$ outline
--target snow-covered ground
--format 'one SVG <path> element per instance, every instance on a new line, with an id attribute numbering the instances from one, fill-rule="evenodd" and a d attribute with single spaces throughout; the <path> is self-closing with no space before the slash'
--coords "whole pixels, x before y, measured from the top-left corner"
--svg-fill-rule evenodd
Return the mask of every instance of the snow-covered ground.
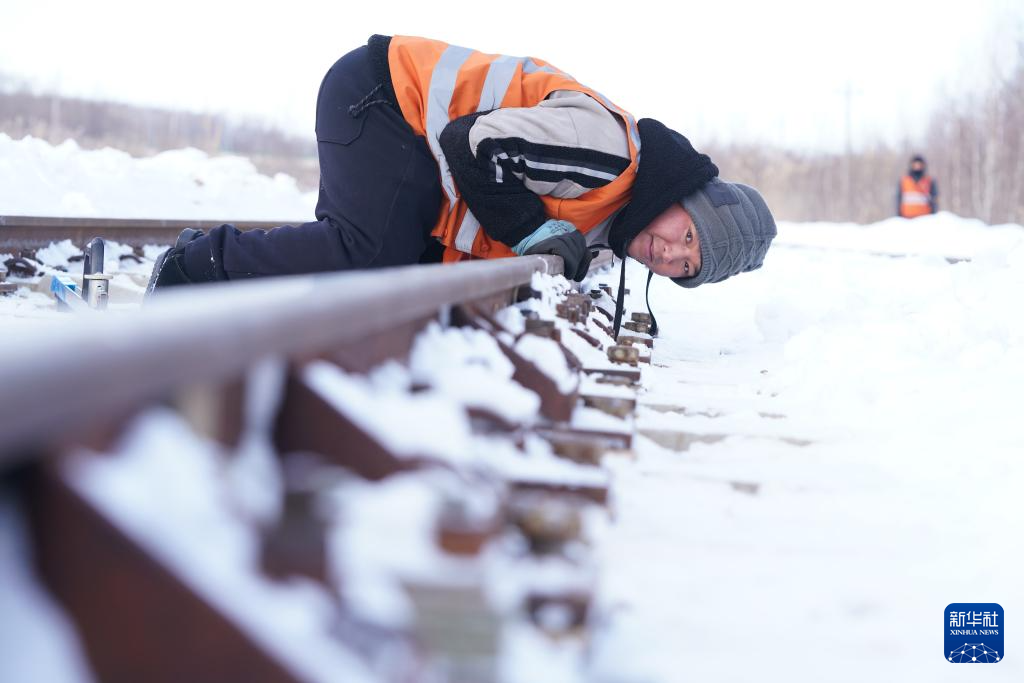
<path id="1" fill-rule="evenodd" d="M 992 227 L 945 213 L 912 221 L 894 219 L 874 225 L 784 224 L 762 270 L 716 285 L 686 291 L 661 278 L 652 283 L 651 301 L 662 330 L 654 351 L 654 366 L 645 369 L 634 459 L 610 458 L 615 516 L 601 543 L 601 601 L 608 616 L 592 645 L 600 680 L 619 683 L 649 681 L 962 681 L 964 672 L 946 662 L 941 632 L 945 605 L 955 602 L 999 602 L 1011 616 L 1003 660 L 984 675 L 992 681 L 1024 681 L 1024 632 L 1012 626 L 1024 604 L 1024 507 L 1016 496 L 1024 487 L 1024 443 L 1020 394 L 1024 376 L 1024 227 Z M 0 138 L 0 204 L 7 213 L 65 213 L 88 205 L 101 214 L 187 216 L 159 189 L 163 172 L 169 187 L 189 177 L 219 161 L 175 153 L 139 187 L 116 164 L 144 164 L 117 155 Z M 302 218 L 309 202 L 284 180 L 256 179 L 253 169 L 238 161 L 223 177 L 224 203 L 213 197 L 195 217 Z M 50 309 L 48 299 L 23 292 L 0 300 L 0 327 L 74 324 Z M 26 149 L 39 154 L 37 182 L 54 184 L 53 203 L 17 204 L 26 185 L 5 186 Z M 77 185 L 60 180 L 67 168 L 96 183 L 105 158 L 118 181 L 96 189 L 83 185 L 79 199 L 67 199 Z M 235 193 L 247 187 L 278 188 L 282 193 L 241 216 Z M 679 431 L 704 437 L 681 452 L 657 444 L 658 435 Z M 631 262 L 632 310 L 643 310 L 644 270 Z"/>
<path id="2" fill-rule="evenodd" d="M 640 409 L 638 429 L 675 429 L 730 437 L 675 453 L 640 437 L 639 460 L 614 467 L 620 512 L 605 551 L 608 599 L 623 606 L 600 649 L 610 663 L 650 671 L 651 680 L 747 681 L 752 680 L 962 680 L 964 674 L 945 661 L 941 634 L 944 607 L 951 602 L 998 602 L 1012 615 L 1024 602 L 1024 507 L 1017 496 L 1024 485 L 1024 432 L 1020 429 L 1024 366 L 1024 227 L 991 228 L 947 214 L 911 221 L 895 220 L 873 226 L 785 225 L 762 270 L 712 287 L 684 291 L 663 280 L 652 286 L 652 303 L 662 328 L 653 369 L 645 374 L 647 404 L 684 406 L 686 413 Z M 985 676 L 1006 681 L 1024 679 L 1024 664 L 1012 653 L 1024 647 L 1024 636 L 1011 627 L 1006 642 L 1007 658 Z M 938 253 L 930 231 L 955 255 L 972 255 L 973 261 L 952 264 L 937 256 L 895 258 L 868 254 L 898 248 L 915 253 Z M 635 267 L 630 281 L 640 283 L 643 269 Z"/>

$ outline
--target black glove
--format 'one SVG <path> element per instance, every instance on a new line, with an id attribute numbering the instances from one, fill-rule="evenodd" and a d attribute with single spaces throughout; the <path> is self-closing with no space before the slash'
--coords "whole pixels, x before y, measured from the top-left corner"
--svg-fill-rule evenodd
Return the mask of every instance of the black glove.
<path id="1" fill-rule="evenodd" d="M 186 228 L 178 237 L 174 246 L 166 251 L 157 258 L 149 281 L 146 290 L 146 297 L 152 295 L 155 290 L 173 286 L 188 284 L 193 282 L 186 273 L 183 260 L 186 245 L 193 240 L 204 235 L 201 230 Z"/>
<path id="2" fill-rule="evenodd" d="M 564 273 L 566 277 L 580 282 L 587 274 L 592 257 L 584 236 L 570 222 L 552 219 L 543 224 L 537 231 L 522 241 L 530 246 L 521 243 L 512 249 L 521 255 L 551 254 L 562 257 L 564 264 Z"/>

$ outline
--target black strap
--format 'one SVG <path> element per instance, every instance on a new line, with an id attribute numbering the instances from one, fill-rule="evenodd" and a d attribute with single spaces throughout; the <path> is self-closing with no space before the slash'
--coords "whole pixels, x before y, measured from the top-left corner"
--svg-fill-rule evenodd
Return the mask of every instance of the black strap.
<path id="1" fill-rule="evenodd" d="M 621 263 L 619 285 L 616 300 L 616 305 L 613 324 L 613 336 L 616 342 L 618 338 L 622 319 L 624 312 L 625 284 L 626 258 L 622 258 Z M 654 272 L 649 270 L 647 280 L 645 292 L 645 298 L 648 312 L 651 318 L 650 336 L 655 337 L 658 333 L 658 325 L 652 309 L 650 305 L 649 296 L 650 285 Z M 590 249 L 597 248 L 611 248 L 606 245 L 592 245 Z"/>
<path id="2" fill-rule="evenodd" d="M 363 111 L 372 106 L 380 104 L 389 104 L 389 100 L 385 98 L 370 99 L 384 88 L 384 84 L 381 83 L 377 85 L 358 102 L 349 107 L 349 113 L 354 118 L 358 117 Z"/>
<path id="3" fill-rule="evenodd" d="M 613 326 L 613 339 L 617 342 L 624 309 L 625 285 L 626 259 L 624 257 L 621 261 L 620 277 L 616 300 L 616 305 Z"/>
<path id="4" fill-rule="evenodd" d="M 648 312 L 651 318 L 651 325 L 649 333 L 651 337 L 656 337 L 658 333 L 658 327 L 657 322 L 650 305 L 649 294 L 650 284 L 654 274 L 653 271 L 649 271 L 648 273 L 645 297 Z"/>

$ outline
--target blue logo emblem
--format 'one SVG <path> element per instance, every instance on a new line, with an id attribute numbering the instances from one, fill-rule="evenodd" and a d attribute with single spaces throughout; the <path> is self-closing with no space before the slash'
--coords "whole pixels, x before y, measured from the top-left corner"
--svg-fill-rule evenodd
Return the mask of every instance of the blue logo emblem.
<path id="1" fill-rule="evenodd" d="M 945 658 L 952 663 L 997 663 L 1004 658 L 1004 609 L 997 603 L 953 603 L 946 607 L 944 616 L 945 634 Z"/>

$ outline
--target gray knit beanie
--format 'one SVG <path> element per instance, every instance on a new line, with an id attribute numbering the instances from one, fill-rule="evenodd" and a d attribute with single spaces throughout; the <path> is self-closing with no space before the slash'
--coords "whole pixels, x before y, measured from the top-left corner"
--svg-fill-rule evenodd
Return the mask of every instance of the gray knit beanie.
<path id="1" fill-rule="evenodd" d="M 719 282 L 739 273 L 754 270 L 761 266 L 770 243 L 777 233 L 775 221 L 763 198 L 755 189 L 742 184 L 730 183 L 713 178 L 702 187 L 682 200 L 683 206 L 693 219 L 699 237 L 702 263 L 699 272 L 693 277 L 671 279 L 682 287 L 692 288 L 708 282 Z"/>

